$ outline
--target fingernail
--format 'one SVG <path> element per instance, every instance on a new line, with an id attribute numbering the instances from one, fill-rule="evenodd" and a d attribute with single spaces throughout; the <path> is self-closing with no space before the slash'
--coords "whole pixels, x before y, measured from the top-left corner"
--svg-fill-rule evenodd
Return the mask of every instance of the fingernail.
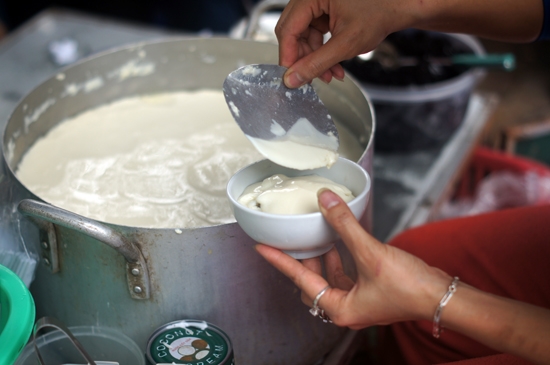
<path id="1" fill-rule="evenodd" d="M 344 81 L 345 76 L 341 76 L 341 77 L 334 74 L 333 73 L 333 77 L 337 80 L 340 81 Z"/>
<path id="2" fill-rule="evenodd" d="M 305 84 L 305 80 L 298 73 L 294 71 L 291 71 L 285 78 L 285 85 L 290 88 L 296 88 L 301 86 Z"/>
<path id="3" fill-rule="evenodd" d="M 318 78 L 324 83 L 328 85 L 330 82 L 332 78 L 331 76 L 326 77 L 323 75 Z"/>
<path id="4" fill-rule="evenodd" d="M 317 193 L 319 201 L 322 207 L 327 210 L 339 204 L 340 200 L 337 195 L 330 190 L 325 188 L 321 189 L 317 192 Z"/>

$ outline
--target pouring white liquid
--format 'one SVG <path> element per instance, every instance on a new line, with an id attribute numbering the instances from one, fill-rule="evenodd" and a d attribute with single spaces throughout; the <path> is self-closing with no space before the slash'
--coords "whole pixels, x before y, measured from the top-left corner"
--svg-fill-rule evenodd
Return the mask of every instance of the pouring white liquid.
<path id="1" fill-rule="evenodd" d="M 247 136 L 259 152 L 267 158 L 276 163 L 283 166 L 295 169 L 304 170 L 313 169 L 325 166 L 329 168 L 337 161 L 338 157 L 336 150 L 338 147 L 338 139 L 334 136 L 327 136 L 316 130 L 314 126 L 306 118 L 302 118 L 285 134 L 293 136 L 289 139 L 278 141 L 273 141 Z M 315 146 L 308 144 L 311 140 L 318 144 L 323 140 L 326 146 Z"/>
<path id="2" fill-rule="evenodd" d="M 49 203 L 96 220 L 123 225 L 150 228 L 188 228 L 217 225 L 234 221 L 225 193 L 227 181 L 239 169 L 262 158 L 234 121 L 228 109 L 221 90 L 203 90 L 201 91 L 165 93 L 156 95 L 128 98 L 90 110 L 60 123 L 30 148 L 19 165 L 16 173 L 21 182 L 32 192 Z M 364 150 L 348 131 L 338 125 L 341 144 L 340 155 L 357 161 Z"/>

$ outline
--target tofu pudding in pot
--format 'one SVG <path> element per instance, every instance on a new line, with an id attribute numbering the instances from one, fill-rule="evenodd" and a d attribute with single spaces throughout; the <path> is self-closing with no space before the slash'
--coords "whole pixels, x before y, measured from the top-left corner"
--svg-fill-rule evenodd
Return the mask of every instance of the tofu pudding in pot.
<path id="1" fill-rule="evenodd" d="M 26 187 L 47 202 L 90 218 L 114 224 L 151 228 L 179 227 L 184 228 L 202 227 L 235 222 L 224 192 L 227 182 L 236 171 L 262 158 L 234 121 L 228 109 L 221 91 L 204 89 L 195 91 L 182 91 L 129 97 L 87 111 L 59 123 L 29 149 L 18 166 L 16 175 Z M 348 130 L 336 122 L 340 138 L 340 155 L 356 162 L 365 150 Z"/>

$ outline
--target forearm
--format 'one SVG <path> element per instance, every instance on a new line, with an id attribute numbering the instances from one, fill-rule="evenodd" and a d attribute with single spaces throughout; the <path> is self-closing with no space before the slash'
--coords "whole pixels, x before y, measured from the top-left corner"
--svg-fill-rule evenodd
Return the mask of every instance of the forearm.
<path id="1" fill-rule="evenodd" d="M 441 319 L 442 326 L 463 334 L 498 351 L 515 355 L 539 364 L 550 364 L 550 310 L 486 293 L 460 282 L 456 292 L 443 311 Z"/>
<path id="2" fill-rule="evenodd" d="M 474 0 L 410 0 L 415 4 L 411 8 L 415 13 L 413 26 L 422 29 L 448 32 L 467 33 L 476 35 L 485 38 L 511 42 L 529 42 L 535 40 L 541 31 L 543 22 L 543 0 L 486 0 L 482 1 Z"/>

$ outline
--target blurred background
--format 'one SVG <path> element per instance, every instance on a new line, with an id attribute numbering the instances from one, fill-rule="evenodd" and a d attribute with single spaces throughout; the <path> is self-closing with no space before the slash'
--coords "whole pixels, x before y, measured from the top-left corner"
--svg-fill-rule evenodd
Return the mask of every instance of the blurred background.
<path id="1" fill-rule="evenodd" d="M 468 139 L 468 146 L 453 155 L 452 163 L 441 158 L 439 149 L 427 152 L 391 154 L 376 153 L 374 163 L 377 191 L 374 203 L 374 234 L 383 241 L 392 233 L 426 221 L 438 218 L 440 206 L 458 196 L 456 189 L 468 174 L 468 164 L 488 158 L 486 153 L 475 155 L 475 146 L 483 146 L 495 151 L 525 156 L 550 166 L 550 66 L 550 43 L 546 41 L 523 44 L 513 44 L 479 39 L 486 52 L 498 54 L 511 53 L 515 55 L 516 68 L 512 71 L 495 70 L 487 73 L 474 90 L 475 95 L 489 95 L 491 100 L 496 100 L 487 119 L 482 118 L 483 127 Z M 154 1 L 102 0 L 87 2 L 72 0 L 30 0 L 24 1 L 0 0 L 0 112 L 2 128 L 15 104 L 40 81 L 50 76 L 64 64 L 51 63 L 46 51 L 56 37 L 69 36 L 81 42 L 84 56 L 110 47 L 118 42 L 132 42 L 164 35 L 163 31 L 176 34 L 227 35 L 249 17 L 258 0 L 158 0 Z M 365 364 L 372 360 L 372 351 L 359 351 L 376 346 L 371 332 L 363 331 L 353 342 L 348 353 L 355 354 L 353 364 Z M 60 13 L 44 14 L 52 9 L 63 9 L 94 18 L 84 24 L 83 17 Z M 430 188 L 430 176 L 444 176 L 436 181 L 437 189 Z M 86 33 L 93 28 L 98 32 L 96 37 Z M 32 24 L 42 14 L 45 22 Z M 525 149 L 520 149 L 521 142 L 526 140 Z M 419 161 L 419 166 L 412 165 L 410 161 Z M 489 159 L 502 158 L 489 155 Z M 81 30 L 77 25 L 82 22 Z"/>
<path id="2" fill-rule="evenodd" d="M 243 19 L 248 16 L 259 0 L 190 0 L 176 1 L 172 0 L 140 1 L 119 0 L 86 2 L 75 0 L 29 0 L 25 1 L 7 0 L 0 0 L 0 38 L 19 27 L 34 16 L 48 8 L 64 8 L 96 16 L 108 17 L 117 20 L 151 26 L 161 29 L 205 34 L 218 33 L 227 33 Z M 500 103 L 492 119 L 487 124 L 482 137 L 482 143 L 494 148 L 505 148 L 511 127 L 547 121 L 550 116 L 550 70 L 547 66 L 550 62 L 550 45 L 546 41 L 527 44 L 512 44 L 480 40 L 488 53 L 514 53 L 518 64 L 514 72 L 490 72 L 478 86 L 479 91 L 488 91 L 498 95 Z"/>
<path id="3" fill-rule="evenodd" d="M 61 7 L 96 15 L 108 16 L 122 20 L 146 24 L 162 28 L 192 32 L 208 31 L 217 32 L 227 32 L 238 20 L 247 15 L 257 0 L 190 0 L 176 1 L 172 0 L 140 1 L 120 0 L 87 2 L 75 0 L 61 0 L 57 1 L 41 0 L 18 1 L 14 0 L 0 0 L 0 18 L 3 22 L 4 32 L 13 30 L 38 13 L 50 7 Z"/>

